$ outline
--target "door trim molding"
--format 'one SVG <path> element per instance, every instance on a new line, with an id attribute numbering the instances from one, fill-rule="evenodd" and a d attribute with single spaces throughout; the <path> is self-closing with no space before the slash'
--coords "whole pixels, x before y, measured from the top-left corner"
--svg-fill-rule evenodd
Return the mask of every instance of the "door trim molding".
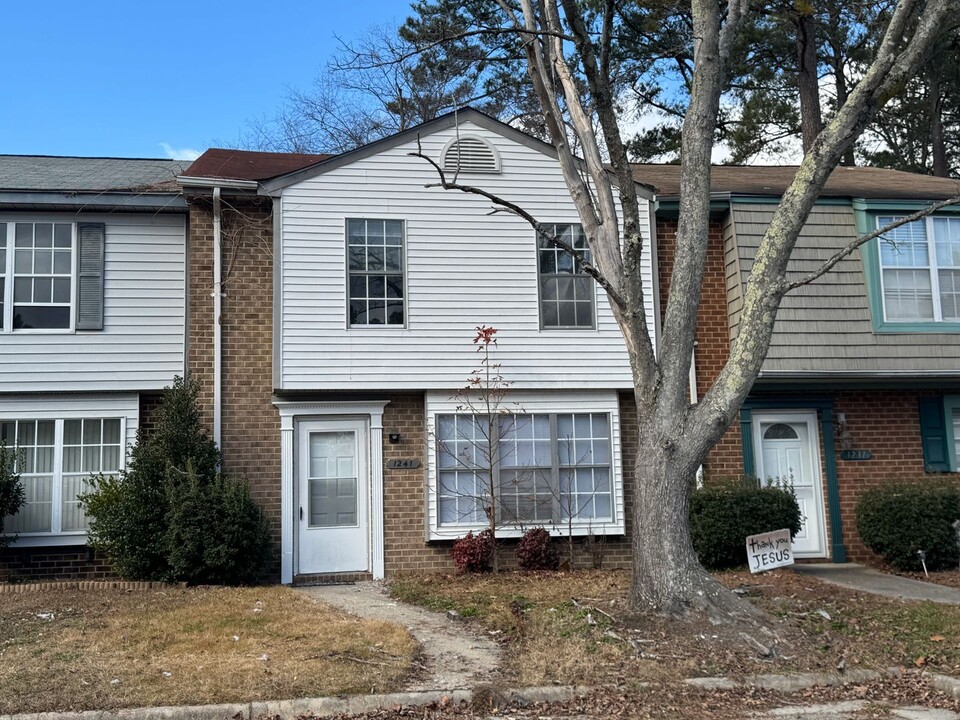
<path id="1" fill-rule="evenodd" d="M 333 401 L 311 402 L 273 400 L 280 416 L 281 454 L 281 584 L 291 584 L 293 579 L 295 544 L 294 502 L 296 478 L 295 467 L 295 434 L 296 422 L 303 419 L 329 419 L 335 416 L 363 416 L 369 419 L 369 433 L 367 453 L 370 481 L 370 522 L 371 526 L 370 549 L 370 568 L 374 579 L 382 579 L 384 575 L 384 524 L 382 419 L 384 410 L 389 401 Z"/>
<path id="2" fill-rule="evenodd" d="M 763 423 L 805 423 L 807 427 L 807 437 L 808 449 L 813 467 L 816 491 L 814 500 L 820 517 L 817 528 L 820 552 L 815 554 L 797 554 L 797 557 L 826 558 L 828 554 L 828 541 L 824 494 L 824 467 L 821 456 L 819 439 L 818 416 L 816 409 L 766 409 L 753 412 L 751 429 L 756 466 L 760 465 L 763 449 L 763 439 L 761 431 Z"/>
<path id="3" fill-rule="evenodd" d="M 845 563 L 847 559 L 841 512 L 833 414 L 833 399 L 824 395 L 812 396 L 806 397 L 789 396 L 785 397 L 751 397 L 745 401 L 740 412 L 742 460 L 745 474 L 755 475 L 752 427 L 752 412 L 768 409 L 801 409 L 818 411 L 824 452 L 823 460 L 827 486 L 827 492 L 830 515 L 830 558 L 833 563 Z"/>

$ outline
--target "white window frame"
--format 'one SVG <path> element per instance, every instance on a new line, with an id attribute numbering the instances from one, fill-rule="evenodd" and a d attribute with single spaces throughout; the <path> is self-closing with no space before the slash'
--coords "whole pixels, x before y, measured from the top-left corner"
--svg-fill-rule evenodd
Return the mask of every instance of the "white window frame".
<path id="1" fill-rule="evenodd" d="M 369 332 L 379 330 L 397 331 L 407 329 L 410 323 L 409 316 L 410 307 L 408 302 L 409 294 L 408 259 L 408 225 L 405 218 L 387 213 L 373 215 L 354 214 L 344 217 L 343 231 L 344 247 L 344 316 L 345 328 L 349 331 Z M 402 270 L 401 274 L 403 281 L 403 301 L 404 320 L 403 324 L 352 324 L 350 318 L 350 278 L 351 274 L 349 254 L 350 250 L 349 233 L 349 224 L 351 220 L 368 222 L 373 221 L 399 221 L 402 226 L 402 237 L 401 254 Z M 363 275 L 376 274 L 370 271 L 365 271 Z M 398 273 L 384 273 L 384 275 Z"/>
<path id="2" fill-rule="evenodd" d="M 127 469 L 129 451 L 139 422 L 139 399 L 137 395 L 121 394 L 113 396 L 85 397 L 75 397 L 60 395 L 51 395 L 41 399 L 18 399 L 8 403 L 0 402 L 0 419 L 5 421 L 22 420 L 56 420 L 54 472 L 51 513 L 54 517 L 51 526 L 51 532 L 37 533 L 4 533 L 16 537 L 11 547 L 50 547 L 84 545 L 87 541 L 88 531 L 74 531 L 67 533 L 52 532 L 60 526 L 62 486 L 63 421 L 70 419 L 120 419 L 123 448 L 121 454 L 121 469 Z"/>
<path id="3" fill-rule="evenodd" d="M 537 287 L 537 301 L 540 331 L 555 332 L 571 331 L 575 332 L 594 331 L 598 329 L 597 311 L 598 313 L 597 285 L 594 279 L 587 273 L 570 273 L 568 277 L 572 278 L 583 277 L 588 278 L 591 296 L 591 325 L 549 325 L 545 324 L 543 293 L 545 275 L 550 279 L 565 275 L 561 273 L 542 273 L 540 263 L 541 259 L 540 234 L 535 232 Z M 567 225 L 579 227 L 583 234 L 582 222 L 573 222 L 557 222 L 545 223 L 543 224 L 553 226 L 555 232 L 557 226 Z M 558 246 L 552 245 L 556 253 L 569 253 Z M 592 262 L 592 251 L 588 246 L 588 252 L 590 252 Z M 574 257 L 574 263 L 578 262 Z"/>
<path id="4" fill-rule="evenodd" d="M 4 290 L 4 312 L 2 334 L 72 334 L 76 332 L 77 293 L 79 252 L 78 247 L 77 222 L 71 219 L 50 215 L 13 216 L 0 214 L 0 223 L 6 223 L 6 235 L 0 239 L 5 243 L 7 257 L 3 275 L 6 279 Z M 14 330 L 13 325 L 14 314 L 15 254 L 15 228 L 17 223 L 26 223 L 35 224 L 40 223 L 69 224 L 71 228 L 71 264 L 70 317 L 69 328 L 23 328 Z"/>
<path id="5" fill-rule="evenodd" d="M 598 522 L 587 518 L 575 520 L 571 525 L 573 536 L 600 535 L 625 535 L 625 518 L 619 406 L 617 392 L 546 393 L 545 392 L 509 392 L 506 402 L 522 411 L 520 414 L 572 414 L 591 413 L 606 414 L 610 417 L 611 451 L 611 520 Z M 462 409 L 463 402 L 447 392 L 427 392 L 425 403 L 427 431 L 427 463 L 425 499 L 427 509 L 425 534 L 427 541 L 454 540 L 471 531 L 478 532 L 486 529 L 487 523 L 439 524 L 439 504 L 436 424 L 438 415 L 465 414 Z M 555 537 L 565 537 L 569 528 L 565 521 L 542 524 Z M 501 525 L 497 530 L 498 537 L 513 538 L 522 536 L 524 529 Z M 541 523 L 531 523 L 531 528 Z"/>
<path id="6" fill-rule="evenodd" d="M 884 281 L 884 270 L 891 269 L 905 269 L 898 267 L 886 267 L 883 262 L 883 252 L 882 243 L 887 242 L 882 238 L 878 238 L 877 257 L 879 271 L 880 299 L 883 315 L 883 322 L 895 325 L 904 325 L 930 323 L 943 323 L 956 324 L 959 320 L 944 320 L 943 315 L 940 292 L 939 273 L 940 267 L 937 260 L 934 216 L 927 216 L 921 220 L 917 220 L 912 222 L 923 222 L 925 227 L 928 261 L 926 269 L 930 276 L 934 319 L 890 319 L 887 314 L 886 295 L 886 289 Z M 878 215 L 875 220 L 878 229 L 903 217 L 902 215 Z M 911 268 L 920 271 L 923 267 Z M 942 269 L 957 269 L 952 267 Z"/>

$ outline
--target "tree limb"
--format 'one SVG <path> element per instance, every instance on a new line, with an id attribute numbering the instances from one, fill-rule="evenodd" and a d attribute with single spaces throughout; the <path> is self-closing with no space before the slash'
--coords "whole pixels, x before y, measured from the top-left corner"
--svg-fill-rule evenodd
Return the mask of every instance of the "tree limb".
<path id="1" fill-rule="evenodd" d="M 570 254 L 582 268 L 584 272 L 594 279 L 606 292 L 611 301 L 622 310 L 626 309 L 625 302 L 617 290 L 600 271 L 597 267 L 585 259 L 582 253 L 571 245 L 547 230 L 544 224 L 540 223 L 533 215 L 518 205 L 481 188 L 448 181 L 442 167 L 432 158 L 423 152 L 418 138 L 418 152 L 409 152 L 409 156 L 420 158 L 428 162 L 438 173 L 441 182 L 426 184 L 427 188 L 439 187 L 445 190 L 454 190 L 483 197 L 491 201 L 503 211 L 508 212 L 524 219 L 533 227 L 537 234 Z"/>
<path id="2" fill-rule="evenodd" d="M 791 291 L 814 281 L 828 272 L 842 260 L 864 244 L 875 238 L 880 237 L 897 228 L 928 216 L 945 207 L 960 203 L 960 194 L 952 198 L 934 203 L 908 216 L 903 217 L 879 229 L 866 234 L 855 239 L 824 262 L 821 267 L 798 280 L 789 283 L 784 282 L 782 289 L 784 293 Z"/>

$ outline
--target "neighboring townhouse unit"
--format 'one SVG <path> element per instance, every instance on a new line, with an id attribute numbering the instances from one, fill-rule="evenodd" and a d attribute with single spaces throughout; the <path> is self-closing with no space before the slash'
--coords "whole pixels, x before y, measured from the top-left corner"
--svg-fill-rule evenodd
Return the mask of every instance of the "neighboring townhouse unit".
<path id="1" fill-rule="evenodd" d="M 871 558 L 856 532 L 855 505 L 862 490 L 893 480 L 920 480 L 958 471 L 960 440 L 960 214 L 951 206 L 930 217 L 903 226 L 886 236 L 891 242 L 873 239 L 821 278 L 786 295 L 778 314 L 770 351 L 754 389 L 734 425 L 711 454 L 705 467 L 707 479 L 745 474 L 791 482 L 807 520 L 794 546 L 797 557 L 865 560 Z M 780 196 L 794 176 L 795 167 L 722 167 L 714 167 L 712 185 L 714 210 L 695 358 L 698 392 L 705 392 L 725 361 L 730 341 L 737 336 L 739 313 L 753 258 Z M 802 232 L 789 267 L 790 280 L 808 274 L 857 237 L 959 192 L 960 182 L 881 169 L 841 167 L 834 172 Z M 656 188 L 658 197 L 659 275 L 663 294 L 669 285 L 679 186 L 679 166 L 646 165 L 635 168 L 635 178 Z"/>
<path id="2" fill-rule="evenodd" d="M 20 535 L 12 547 L 0 553 L 0 578 L 104 574 L 107 568 L 84 547 L 88 524 L 77 499 L 91 473 L 116 473 L 124 468 L 128 447 L 134 442 L 138 427 L 147 422 L 158 392 L 184 371 L 185 306 L 186 205 L 174 180 L 187 163 L 165 160 L 16 156 L 0 156 L 0 440 L 19 449 L 19 464 L 27 505 L 14 517 L 5 519 L 5 528 Z"/>
<path id="3" fill-rule="evenodd" d="M 459 412 L 455 394 L 479 364 L 473 337 L 481 324 L 499 329 L 497 357 L 517 408 L 500 439 L 512 451 L 501 453 L 493 472 L 512 519 L 553 527 L 558 534 L 569 528 L 563 502 L 576 502 L 573 533 L 608 537 L 606 562 L 625 562 L 628 552 L 632 400 L 630 372 L 622 339 L 605 297 L 567 254 L 539 241 L 527 222 L 509 213 L 493 213 L 488 199 L 433 187 L 439 175 L 426 160 L 411 155 L 419 150 L 464 183 L 476 184 L 522 205 L 580 247 L 584 238 L 551 147 L 473 110 L 464 110 L 343 155 L 331 157 L 210 150 L 179 178 L 190 203 L 190 334 L 187 372 L 201 383 L 210 425 L 223 447 L 226 471 L 244 474 L 274 524 L 280 552 L 277 578 L 284 582 L 323 575 L 378 577 L 407 570 L 451 568 L 450 541 L 487 524 L 475 489 L 484 471 L 469 448 L 481 424 Z M 649 246 L 643 271 L 649 292 L 656 294 Z M 652 223 L 652 192 L 642 187 L 645 214 Z"/>

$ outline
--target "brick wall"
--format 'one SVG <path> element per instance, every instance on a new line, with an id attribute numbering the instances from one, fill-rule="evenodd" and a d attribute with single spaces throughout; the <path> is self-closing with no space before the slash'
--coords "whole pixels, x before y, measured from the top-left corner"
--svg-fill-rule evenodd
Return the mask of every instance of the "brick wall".
<path id="1" fill-rule="evenodd" d="M 703 278 L 701 300 L 697 320 L 695 357 L 698 394 L 701 398 L 711 386 L 727 360 L 729 347 L 722 218 L 713 215 L 710 223 L 706 264 Z M 742 449 L 737 419 L 711 452 L 704 467 L 706 477 L 721 478 L 742 475 Z M 674 260 L 677 222 L 674 218 L 657 218 L 658 244 L 658 270 L 661 310 L 665 313 Z"/>
<path id="2" fill-rule="evenodd" d="M 835 398 L 834 417 L 839 413 L 845 413 L 848 432 L 852 435 L 854 448 L 871 450 L 873 457 L 870 461 L 844 461 L 839 458 L 841 447 L 837 446 L 837 461 L 842 521 L 849 559 L 856 561 L 870 560 L 874 556 L 861 542 L 856 532 L 855 509 L 857 500 L 864 490 L 895 480 L 918 480 L 941 477 L 958 478 L 956 474 L 928 474 L 924 472 L 918 405 L 919 397 L 938 394 L 932 391 L 888 390 L 846 391 L 837 393 Z"/>
<path id="3" fill-rule="evenodd" d="M 270 200 L 258 198 L 224 198 L 222 210 L 222 264 L 223 292 L 221 314 L 222 447 L 225 472 L 244 476 L 250 485 L 252 495 L 267 514 L 275 540 L 275 562 L 270 575 L 279 580 L 280 506 L 280 443 L 279 416 L 271 401 L 273 387 L 272 366 L 273 285 L 272 254 L 272 211 Z M 187 363 L 189 377 L 200 384 L 200 398 L 207 427 L 212 433 L 213 383 L 213 215 L 209 199 L 193 199 L 190 206 L 190 233 L 188 267 L 190 324 Z"/>
<path id="4" fill-rule="evenodd" d="M 423 467 L 415 470 L 384 469 L 385 519 L 385 571 L 388 576 L 412 572 L 429 571 L 451 572 L 454 568 L 450 553 L 452 542 L 426 542 L 425 472 Z M 384 460 L 420 457 L 425 468 L 427 463 L 424 397 L 423 393 L 392 394 L 384 412 Z M 629 563 L 633 505 L 632 459 L 636 451 L 636 416 L 631 395 L 625 392 L 620 399 L 621 426 L 624 466 L 625 506 L 627 529 L 626 538 L 612 538 L 603 543 L 603 567 L 626 567 Z M 502 562 L 508 568 L 515 565 L 514 541 L 503 541 Z M 591 567 L 592 560 L 579 539 L 575 561 L 578 566 Z M 401 433 L 401 442 L 391 445 L 387 438 L 393 432 Z"/>

